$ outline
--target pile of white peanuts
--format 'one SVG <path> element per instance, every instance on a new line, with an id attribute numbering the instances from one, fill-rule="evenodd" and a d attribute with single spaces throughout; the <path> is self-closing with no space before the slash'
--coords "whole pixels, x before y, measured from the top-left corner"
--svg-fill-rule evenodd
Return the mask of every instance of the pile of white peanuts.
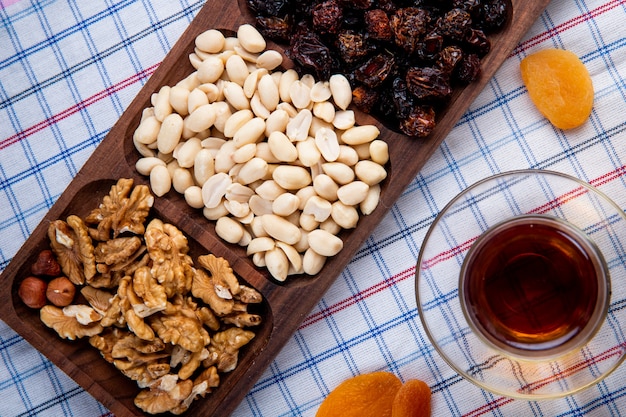
<path id="1" fill-rule="evenodd" d="M 327 81 L 316 81 L 312 75 L 299 76 L 295 69 L 277 70 L 283 61 L 281 53 L 267 48 L 265 39 L 251 24 L 238 27 L 237 36 L 226 37 L 218 30 L 210 29 L 196 37 L 194 52 L 188 56 L 195 71 L 173 86 L 163 86 L 151 96 L 151 106 L 145 109 L 133 136 L 134 145 L 142 157 L 136 163 L 137 172 L 150 177 L 151 192 L 160 197 L 175 189 L 191 207 L 203 210 L 203 216 L 214 222 L 217 235 L 227 242 L 243 246 L 256 266 L 267 269 L 275 280 L 282 281 L 294 274 L 316 275 L 329 257 L 339 254 L 344 242 L 336 235 L 343 229 L 356 228 L 360 215 L 369 215 L 379 203 L 381 182 L 388 176 L 385 167 L 389 159 L 388 144 L 379 138 L 379 129 L 373 125 L 356 125 L 354 112 L 348 108 L 352 99 L 350 84 L 344 75 L 335 74 Z"/>

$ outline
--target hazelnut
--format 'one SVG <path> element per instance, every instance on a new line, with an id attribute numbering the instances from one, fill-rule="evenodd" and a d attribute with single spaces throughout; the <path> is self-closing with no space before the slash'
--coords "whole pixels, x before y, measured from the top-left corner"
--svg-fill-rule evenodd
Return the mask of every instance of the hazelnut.
<path id="1" fill-rule="evenodd" d="M 46 293 L 46 296 L 51 303 L 57 306 L 62 307 L 69 305 L 73 301 L 76 289 L 73 283 L 66 277 L 59 277 L 52 280 L 48 285 Z"/>
<path id="2" fill-rule="evenodd" d="M 21 299 L 28 307 L 38 309 L 46 305 L 46 290 L 47 284 L 43 279 L 31 276 L 26 278 L 21 282 L 18 290 L 18 294 Z"/>
<path id="3" fill-rule="evenodd" d="M 61 268 L 59 264 L 55 258 L 53 252 L 50 250 L 44 250 L 39 253 L 37 258 L 31 269 L 32 274 L 39 276 L 50 276 L 52 277 L 59 276 L 61 272 Z"/>

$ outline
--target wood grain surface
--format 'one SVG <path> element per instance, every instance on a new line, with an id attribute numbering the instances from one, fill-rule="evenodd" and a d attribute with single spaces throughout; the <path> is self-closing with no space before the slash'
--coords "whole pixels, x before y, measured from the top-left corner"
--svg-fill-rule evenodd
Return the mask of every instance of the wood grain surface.
<path id="1" fill-rule="evenodd" d="M 265 270 L 256 268 L 241 247 L 228 244 L 216 237 L 213 224 L 206 220 L 199 211 L 189 208 L 181 196 L 172 191 L 165 197 L 155 199 L 154 215 L 177 226 L 188 236 L 193 256 L 210 252 L 227 259 L 238 276 L 263 294 L 265 301 L 258 312 L 265 318 L 252 342 L 241 351 L 239 364 L 235 371 L 223 377 L 220 386 L 212 393 L 194 402 L 186 415 L 225 416 L 231 414 L 311 310 L 338 276 L 436 149 L 548 4 L 548 0 L 529 1 L 511 0 L 511 14 L 505 29 L 490 37 L 493 49 L 483 60 L 481 78 L 463 90 L 455 92 L 450 106 L 441 115 L 434 132 L 426 139 L 415 139 L 390 131 L 369 116 L 357 112 L 357 123 L 374 123 L 381 129 L 381 138 L 388 142 L 390 153 L 389 175 L 382 186 L 381 202 L 373 214 L 361 218 L 356 229 L 340 233 L 345 244 L 342 252 L 328 261 L 321 272 L 315 277 L 290 277 L 284 284 L 274 281 Z M 118 417 L 146 415 L 132 404 L 139 388 L 104 360 L 86 341 L 64 341 L 40 322 L 38 312 L 25 307 L 16 294 L 19 282 L 27 275 L 37 253 L 47 246 L 46 230 L 50 221 L 72 214 L 85 215 L 95 206 L 119 178 L 133 178 L 137 184 L 147 184 L 147 179 L 136 172 L 134 165 L 139 156 L 132 144 L 132 134 L 138 123 L 142 110 L 149 105 L 150 95 L 164 85 L 173 85 L 193 71 L 188 59 L 198 34 L 212 28 L 234 32 L 242 23 L 252 23 L 252 17 L 245 5 L 245 0 L 235 1 L 208 0 L 162 63 L 14 258 L 0 278 L 0 318 L 4 321 Z"/>

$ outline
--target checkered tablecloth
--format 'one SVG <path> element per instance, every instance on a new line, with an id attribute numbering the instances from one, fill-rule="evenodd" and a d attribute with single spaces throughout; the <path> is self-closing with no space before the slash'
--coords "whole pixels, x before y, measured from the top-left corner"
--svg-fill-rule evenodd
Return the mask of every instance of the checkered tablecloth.
<path id="1" fill-rule="evenodd" d="M 340 382 L 356 374 L 388 369 L 403 379 L 420 378 L 432 387 L 433 416 L 626 416 L 626 365 L 580 394 L 557 400 L 530 402 L 509 399 L 485 392 L 465 381 L 442 360 L 427 339 L 417 313 L 414 289 L 415 263 L 426 231 L 444 205 L 461 190 L 491 174 L 521 168 L 547 169 L 567 173 L 594 185 L 626 209 L 626 0 L 553 0 L 471 107 L 311 313 L 236 410 L 234 416 L 313 416 L 324 397 Z M 3 270 L 156 68 L 204 3 L 196 0 L 0 0 L 0 270 Z M 0 321 L 0 416 L 111 416 L 109 412 L 4 323 Z M 581 128 L 565 132 L 553 128 L 532 105 L 519 75 L 519 60 L 533 51 L 552 47 L 569 49 L 579 56 L 592 74 L 596 99 L 592 116 Z"/>

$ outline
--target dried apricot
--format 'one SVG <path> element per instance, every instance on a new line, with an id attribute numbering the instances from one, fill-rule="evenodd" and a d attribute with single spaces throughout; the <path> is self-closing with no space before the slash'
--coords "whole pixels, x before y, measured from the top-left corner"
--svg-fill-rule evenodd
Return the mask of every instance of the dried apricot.
<path id="1" fill-rule="evenodd" d="M 412 379 L 405 382 L 397 392 L 392 405 L 392 417 L 429 417 L 431 414 L 431 392 L 429 386 L 422 380 Z"/>
<path id="2" fill-rule="evenodd" d="M 528 90 L 531 99 L 539 111 L 556 127 L 562 129 L 571 129 L 579 126 L 586 121 L 592 111 L 594 91 L 590 74 L 580 59 L 570 51 L 558 49 L 546 49 L 534 53 L 524 58 L 520 64 L 521 76 Z"/>
<path id="3" fill-rule="evenodd" d="M 392 404 L 396 395 L 402 384 L 399 378 L 388 372 L 380 371 L 359 375 L 345 380 L 330 393 L 321 404 L 315 416 L 318 417 L 392 417 Z"/>

